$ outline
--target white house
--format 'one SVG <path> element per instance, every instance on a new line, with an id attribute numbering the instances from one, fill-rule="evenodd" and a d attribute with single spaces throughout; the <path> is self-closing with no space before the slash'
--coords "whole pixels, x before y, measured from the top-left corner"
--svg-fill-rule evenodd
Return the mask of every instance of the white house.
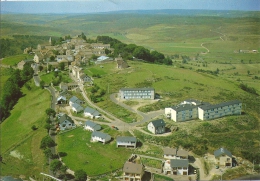
<path id="1" fill-rule="evenodd" d="M 100 125 L 93 122 L 89 120 L 85 122 L 84 129 L 87 130 L 94 132 L 92 131 L 97 131 L 101 130 L 101 126 Z"/>
<path id="2" fill-rule="evenodd" d="M 137 143 L 137 139 L 134 137 L 123 136 L 119 136 L 119 138 L 118 136 L 116 140 L 117 142 L 117 147 L 123 146 L 126 147 L 131 147 L 136 148 Z"/>
<path id="3" fill-rule="evenodd" d="M 92 119 L 99 118 L 101 115 L 98 111 L 92 108 L 88 107 L 87 106 L 84 110 L 84 116 L 92 118 Z"/>
<path id="4" fill-rule="evenodd" d="M 98 131 L 94 131 L 93 133 L 92 131 L 91 137 L 91 141 L 96 142 L 102 142 L 104 144 L 110 141 L 111 140 L 111 136 L 105 133 L 100 132 Z"/>
<path id="5" fill-rule="evenodd" d="M 83 111 L 84 108 L 80 105 L 76 103 L 73 103 L 71 106 L 71 107 L 73 111 L 73 112 L 78 113 L 82 111 Z"/>
<path id="6" fill-rule="evenodd" d="M 199 119 L 204 120 L 216 119 L 217 118 L 229 115 L 240 115 L 241 113 L 242 106 L 242 102 L 238 100 L 233 100 L 235 101 L 231 101 L 218 104 L 214 105 L 209 104 L 207 105 L 202 105 L 198 107 L 198 115 Z"/>
<path id="7" fill-rule="evenodd" d="M 165 124 L 164 120 L 160 119 L 157 120 L 153 121 L 151 121 L 148 125 L 148 130 L 153 133 L 156 134 L 161 134 L 165 133 Z"/>
<path id="8" fill-rule="evenodd" d="M 69 101 L 69 105 L 71 106 L 75 103 L 80 104 L 78 105 L 83 104 L 84 104 L 84 101 L 83 101 L 79 99 L 75 96 L 71 97 Z"/>
<path id="9" fill-rule="evenodd" d="M 173 159 L 169 160 L 166 160 L 163 165 L 163 172 L 164 174 L 181 175 L 188 175 L 189 165 L 189 163 L 187 159 Z"/>

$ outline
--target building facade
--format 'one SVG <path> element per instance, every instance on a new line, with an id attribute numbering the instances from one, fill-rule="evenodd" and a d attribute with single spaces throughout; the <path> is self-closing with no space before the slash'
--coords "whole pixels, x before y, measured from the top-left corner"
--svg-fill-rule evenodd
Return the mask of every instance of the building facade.
<path id="1" fill-rule="evenodd" d="M 218 104 L 214 105 L 209 104 L 207 105 L 203 105 L 198 108 L 198 115 L 199 119 L 203 120 L 207 120 L 214 119 L 229 115 L 239 115 L 241 114 L 242 106 L 242 102 L 238 100 L 233 100 L 235 101 L 231 101 Z"/>
<path id="2" fill-rule="evenodd" d="M 134 163 L 130 162 L 126 162 L 124 165 L 123 170 L 123 181 L 141 181 L 142 179 L 143 174 L 144 176 L 144 168 L 142 164 Z"/>
<path id="3" fill-rule="evenodd" d="M 219 166 L 233 167 L 232 166 L 232 156 L 231 152 L 224 148 L 221 148 L 215 151 L 214 152 L 215 160 L 215 164 Z"/>
<path id="4" fill-rule="evenodd" d="M 121 90 L 120 88 L 119 94 L 119 98 L 122 99 L 154 99 L 155 97 L 155 92 L 154 88 L 122 88 Z"/>

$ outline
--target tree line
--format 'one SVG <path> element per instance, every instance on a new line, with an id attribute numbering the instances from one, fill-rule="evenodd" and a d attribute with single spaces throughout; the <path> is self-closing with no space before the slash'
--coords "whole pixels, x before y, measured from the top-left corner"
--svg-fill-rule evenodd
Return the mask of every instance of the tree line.
<path id="1" fill-rule="evenodd" d="M 33 77 L 34 72 L 29 63 L 26 63 L 23 70 L 18 70 L 20 69 L 13 70 L 13 71 L 12 75 L 8 78 L 3 87 L 3 91 L 1 96 L 0 105 L 1 112 L 0 113 L 0 120 L 1 122 L 5 120 L 10 114 L 10 112 L 19 99 L 21 96 L 22 98 L 22 93 L 21 89 L 24 84 Z M 30 86 L 26 84 L 26 86 L 29 90 L 30 88 Z"/>
<path id="2" fill-rule="evenodd" d="M 97 36 L 96 42 L 101 42 L 105 44 L 110 44 L 111 47 L 114 48 L 114 52 L 112 54 L 110 51 L 106 50 L 106 53 L 111 57 L 117 57 L 120 55 L 125 59 L 131 60 L 135 59 L 139 59 L 146 62 L 151 63 L 161 64 L 172 65 L 172 61 L 169 57 L 165 57 L 165 55 L 157 51 L 151 51 L 146 48 L 145 48 L 142 46 L 138 46 L 134 44 L 126 44 L 116 39 L 112 38 L 108 36 Z"/>
<path id="3" fill-rule="evenodd" d="M 36 48 L 38 44 L 46 43 L 49 39 L 51 37 L 47 36 L 42 36 L 24 35 L 13 35 L 11 39 L 9 38 L 1 38 L 0 41 L 0 47 L 1 49 L 0 54 L 0 58 L 3 58 L 9 56 L 20 54 L 22 54 L 25 48 L 29 47 Z"/>

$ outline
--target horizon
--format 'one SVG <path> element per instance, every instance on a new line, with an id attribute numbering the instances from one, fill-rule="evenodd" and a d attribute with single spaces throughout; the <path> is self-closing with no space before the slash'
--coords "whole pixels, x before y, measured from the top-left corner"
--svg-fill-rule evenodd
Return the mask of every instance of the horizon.
<path id="1" fill-rule="evenodd" d="M 140 1 L 136 0 L 91 0 L 69 1 L 64 1 L 60 0 L 52 1 L 45 0 L 37 1 L 27 1 L 21 0 L 17 1 L 1 0 L 1 14 L 7 13 L 20 14 L 89 14 L 104 13 L 126 11 L 140 11 L 173 10 L 193 10 L 234 11 L 260 11 L 260 0 L 221 0 L 217 1 L 213 0 L 182 0 L 181 2 L 177 0 L 144 0 Z"/>

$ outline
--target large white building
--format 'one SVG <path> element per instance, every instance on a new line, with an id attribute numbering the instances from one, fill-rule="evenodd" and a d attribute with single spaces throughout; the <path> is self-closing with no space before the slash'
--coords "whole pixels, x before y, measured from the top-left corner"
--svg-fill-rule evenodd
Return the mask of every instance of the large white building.
<path id="1" fill-rule="evenodd" d="M 229 115 L 234 115 L 241 114 L 242 104 L 242 102 L 238 100 L 231 101 L 213 105 L 212 104 L 189 99 L 176 106 L 165 108 L 165 115 L 172 120 L 176 122 L 178 122 L 190 120 L 200 118 L 198 119 L 205 120 L 213 119 Z"/>
<path id="2" fill-rule="evenodd" d="M 241 113 L 242 106 L 242 102 L 238 100 L 233 100 L 235 101 L 231 101 L 213 105 L 207 104 L 209 105 L 203 105 L 198 107 L 198 115 L 199 119 L 204 120 L 208 120 L 217 118 L 229 115 L 240 115 Z"/>
<path id="3" fill-rule="evenodd" d="M 119 94 L 119 98 L 122 99 L 154 99 L 155 95 L 155 91 L 154 88 L 122 88 L 121 90 L 120 88 Z"/>

